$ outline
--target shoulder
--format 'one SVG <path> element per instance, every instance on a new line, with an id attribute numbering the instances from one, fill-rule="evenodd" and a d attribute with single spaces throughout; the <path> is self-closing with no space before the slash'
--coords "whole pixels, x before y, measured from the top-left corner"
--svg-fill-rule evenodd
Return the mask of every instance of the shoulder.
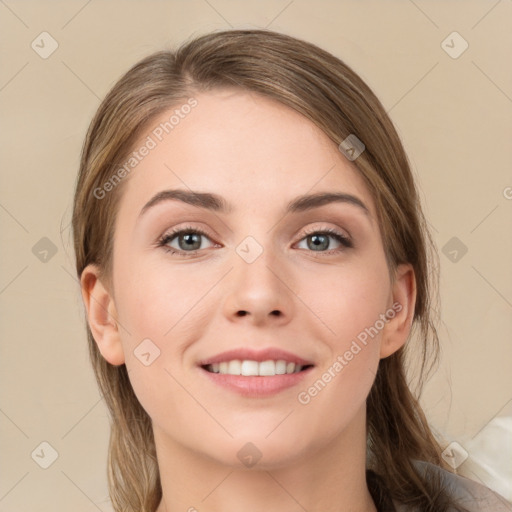
<path id="1" fill-rule="evenodd" d="M 431 463 L 419 461 L 414 461 L 415 467 L 423 474 L 429 473 L 433 475 L 439 476 L 444 487 L 447 491 L 456 501 L 470 512 L 512 512 L 512 506 L 507 500 L 495 492 L 483 485 L 467 478 L 452 473 Z M 416 512 L 403 504 L 394 501 L 396 512 Z"/>

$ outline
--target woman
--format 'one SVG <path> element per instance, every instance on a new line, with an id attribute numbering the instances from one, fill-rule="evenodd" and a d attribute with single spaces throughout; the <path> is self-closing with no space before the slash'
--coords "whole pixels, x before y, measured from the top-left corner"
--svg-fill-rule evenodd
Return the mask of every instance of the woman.
<path id="1" fill-rule="evenodd" d="M 345 63 L 313 45 L 269 30 L 235 30 L 209 34 L 191 41 L 176 51 L 160 51 L 139 62 L 118 81 L 98 109 L 84 144 L 74 206 L 73 223 L 77 268 L 87 313 L 90 354 L 97 380 L 112 416 L 108 469 L 111 500 L 116 511 L 170 512 L 175 510 L 470 511 L 511 510 L 502 498 L 482 486 L 451 473 L 405 376 L 405 352 L 414 327 L 422 377 L 436 356 L 438 346 L 433 302 L 436 268 L 431 241 L 406 156 L 393 125 L 373 92 Z"/>

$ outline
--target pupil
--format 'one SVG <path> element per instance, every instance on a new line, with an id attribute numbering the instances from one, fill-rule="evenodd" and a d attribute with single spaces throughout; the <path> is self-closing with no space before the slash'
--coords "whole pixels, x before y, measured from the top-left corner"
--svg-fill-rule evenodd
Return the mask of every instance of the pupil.
<path id="1" fill-rule="evenodd" d="M 193 249 L 199 249 L 201 244 L 200 239 L 200 235 L 196 234 L 186 234 L 188 235 L 183 235 L 182 240 L 184 240 L 186 245 L 185 249 L 186 248 Z"/>
<path id="2" fill-rule="evenodd" d="M 329 244 L 329 242 L 328 238 L 324 235 L 312 235 L 311 238 L 312 243 L 312 247 L 310 244 L 310 248 L 315 248 L 316 249 L 320 247 L 320 248 L 327 249 Z"/>

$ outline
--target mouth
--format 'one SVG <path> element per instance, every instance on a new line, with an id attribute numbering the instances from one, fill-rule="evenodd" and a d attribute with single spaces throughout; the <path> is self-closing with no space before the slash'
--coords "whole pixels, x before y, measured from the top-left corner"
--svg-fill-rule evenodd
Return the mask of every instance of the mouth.
<path id="1" fill-rule="evenodd" d="M 290 388 L 297 386 L 315 367 L 314 363 L 289 352 L 275 348 L 257 351 L 245 348 L 240 348 L 229 351 L 199 362 L 198 367 L 209 382 L 233 393 L 251 398 L 260 398 L 269 397 Z"/>
<path id="2" fill-rule="evenodd" d="M 276 360 L 268 360 L 259 362 L 255 360 L 236 360 L 223 361 L 209 364 L 201 365 L 203 369 L 210 373 L 225 375 L 255 377 L 271 377 L 279 375 L 288 375 L 305 371 L 315 366 L 311 364 L 300 364 L 282 359 Z"/>

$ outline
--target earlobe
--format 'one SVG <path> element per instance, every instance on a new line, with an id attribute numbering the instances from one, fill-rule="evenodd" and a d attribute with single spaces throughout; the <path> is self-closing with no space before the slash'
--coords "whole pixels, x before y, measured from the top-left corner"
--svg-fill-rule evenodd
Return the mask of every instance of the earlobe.
<path id="1" fill-rule="evenodd" d="M 117 313 L 114 301 L 106 286 L 102 282 L 99 277 L 99 268 L 95 265 L 88 265 L 83 271 L 81 277 L 81 288 L 82 296 L 86 310 L 89 325 L 93 336 L 103 357 L 111 364 L 116 366 L 124 363 L 125 359 L 117 321 Z"/>
<path id="2" fill-rule="evenodd" d="M 416 282 L 414 270 L 411 264 L 402 264 L 397 267 L 394 282 L 392 286 L 392 292 L 391 303 L 389 311 L 395 313 L 388 315 L 390 319 L 383 330 L 381 345 L 380 357 L 385 358 L 391 355 L 404 345 L 410 333 L 414 316 L 416 297 Z"/>

